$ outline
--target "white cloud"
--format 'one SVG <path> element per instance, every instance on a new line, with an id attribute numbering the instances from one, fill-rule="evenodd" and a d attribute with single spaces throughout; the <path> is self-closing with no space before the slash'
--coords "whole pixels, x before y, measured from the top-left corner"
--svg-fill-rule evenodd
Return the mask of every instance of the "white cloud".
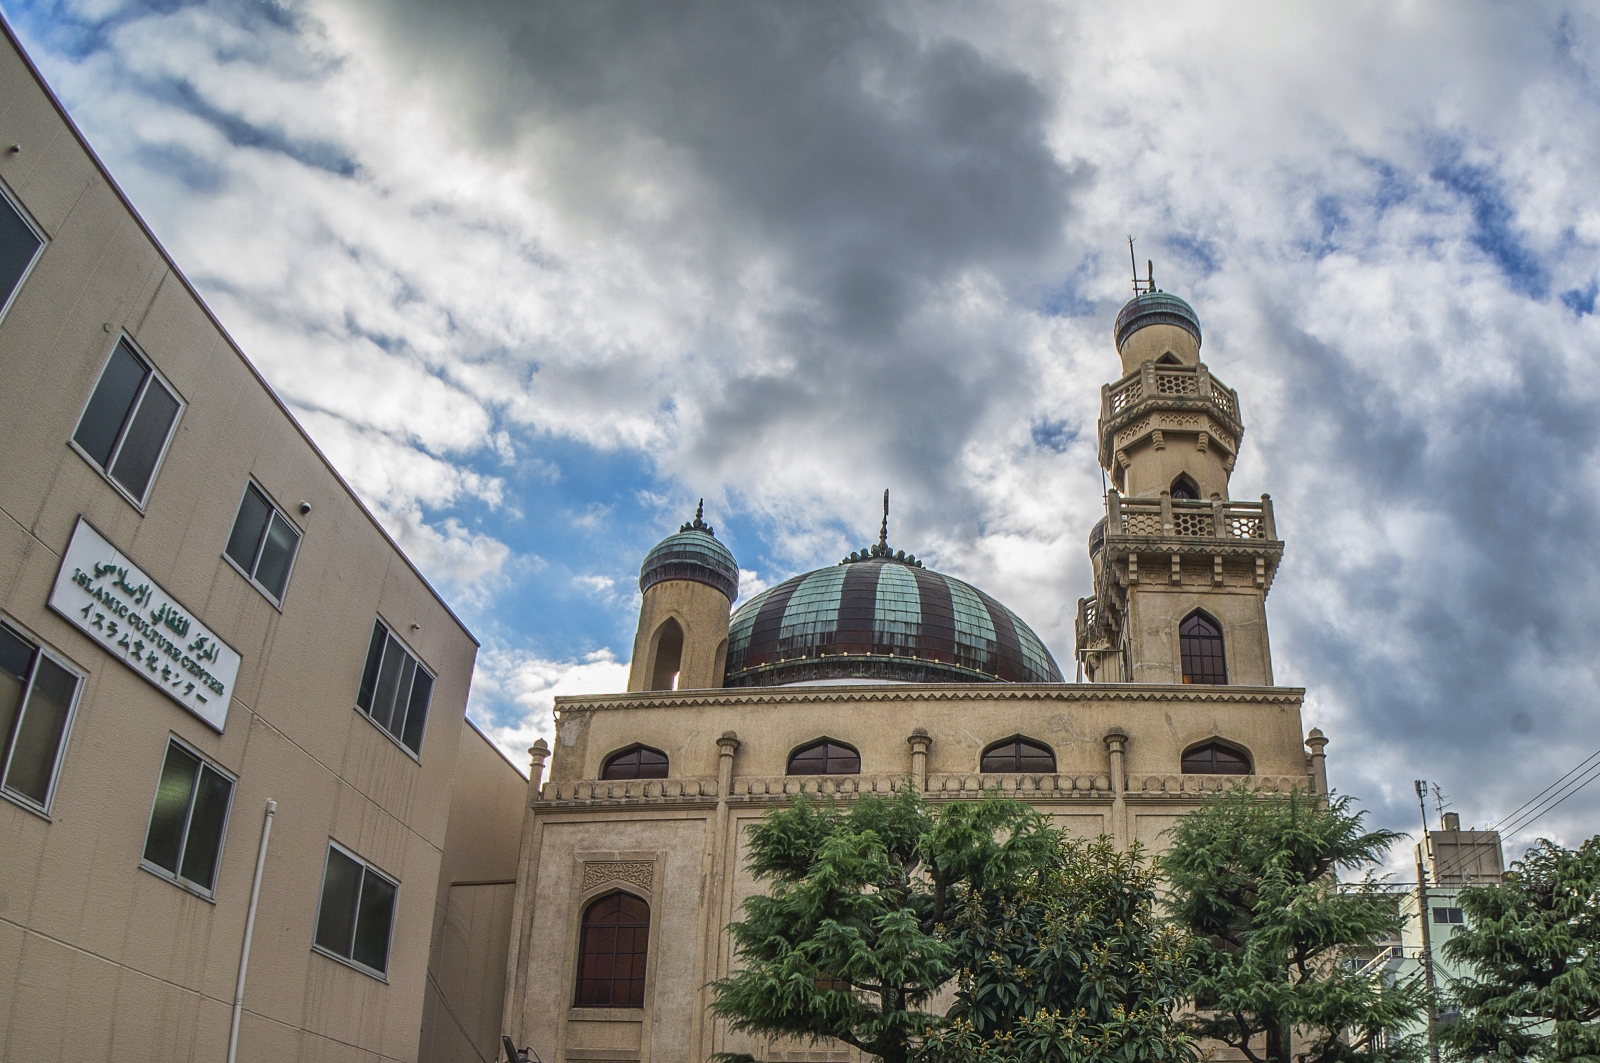
<path id="1" fill-rule="evenodd" d="M 554 749 L 553 701 L 557 696 L 620 692 L 626 688 L 629 666 L 606 648 L 573 660 L 551 660 L 500 647 L 487 647 L 479 653 L 468 710 L 469 715 L 512 760 L 526 772 L 528 746 L 541 737 Z"/>

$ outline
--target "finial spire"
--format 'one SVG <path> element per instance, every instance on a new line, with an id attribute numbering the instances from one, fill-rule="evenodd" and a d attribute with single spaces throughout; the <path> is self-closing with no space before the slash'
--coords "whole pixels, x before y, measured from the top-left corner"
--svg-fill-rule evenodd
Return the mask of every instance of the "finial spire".
<path id="1" fill-rule="evenodd" d="M 1130 255 L 1130 263 L 1132 267 L 1132 281 L 1135 296 L 1152 293 L 1156 291 L 1153 278 L 1153 260 L 1147 259 L 1147 277 L 1142 280 L 1138 277 L 1136 256 L 1134 249 L 1134 238 L 1130 235 L 1128 239 Z"/>
<path id="2" fill-rule="evenodd" d="M 878 559 L 894 561 L 919 568 L 924 566 L 912 555 L 908 555 L 903 551 L 896 551 L 889 547 L 887 535 L 889 511 L 889 489 L 884 490 L 884 513 L 878 543 L 869 548 L 864 548 L 851 554 L 842 560 L 841 564 Z"/>
<path id="3" fill-rule="evenodd" d="M 703 520 L 704 499 L 701 498 L 698 503 L 694 519 L 680 527 L 680 532 L 695 530 L 706 532 L 714 537 L 714 528 Z"/>
<path id="4" fill-rule="evenodd" d="M 880 534 L 880 545 L 887 548 L 887 530 L 889 511 L 889 489 L 886 488 L 884 492 L 884 504 L 883 502 L 884 514 Z"/>

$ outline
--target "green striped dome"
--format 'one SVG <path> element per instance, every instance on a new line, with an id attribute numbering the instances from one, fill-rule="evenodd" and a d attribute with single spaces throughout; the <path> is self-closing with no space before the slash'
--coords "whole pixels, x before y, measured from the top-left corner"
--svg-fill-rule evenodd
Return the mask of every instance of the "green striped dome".
<path id="1" fill-rule="evenodd" d="M 725 686 L 770 686 L 833 679 L 882 679 L 916 682 L 986 682 L 1059 683 L 1064 681 L 1054 659 L 1032 630 L 1004 605 L 963 581 L 887 556 L 869 556 L 792 578 L 746 601 L 731 617 Z"/>

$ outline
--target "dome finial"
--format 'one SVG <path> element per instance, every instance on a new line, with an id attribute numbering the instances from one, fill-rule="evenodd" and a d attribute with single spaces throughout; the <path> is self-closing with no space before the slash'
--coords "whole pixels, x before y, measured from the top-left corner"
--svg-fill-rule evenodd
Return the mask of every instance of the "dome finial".
<path id="1" fill-rule="evenodd" d="M 703 521 L 704 498 L 701 498 L 698 503 L 694 519 L 680 527 L 680 532 L 686 532 L 692 530 L 702 531 L 714 536 L 714 528 Z"/>
<path id="2" fill-rule="evenodd" d="M 1134 238 L 1130 235 L 1128 239 L 1130 252 L 1130 261 L 1132 268 L 1132 279 L 1134 292 L 1136 299 L 1139 295 L 1152 293 L 1156 291 L 1153 279 L 1153 260 L 1147 260 L 1147 277 L 1142 281 L 1138 276 L 1136 259 L 1134 249 Z"/>
<path id="3" fill-rule="evenodd" d="M 884 504 L 883 502 L 884 514 L 880 534 L 879 545 L 887 549 L 887 530 L 889 511 L 889 489 L 886 488 L 884 492 Z"/>

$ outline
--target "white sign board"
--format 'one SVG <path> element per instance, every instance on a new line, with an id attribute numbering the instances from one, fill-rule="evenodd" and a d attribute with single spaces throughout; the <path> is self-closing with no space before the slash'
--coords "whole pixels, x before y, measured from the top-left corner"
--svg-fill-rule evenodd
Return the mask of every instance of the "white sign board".
<path id="1" fill-rule="evenodd" d="M 238 653 L 220 640 L 80 517 L 66 552 L 48 604 L 120 660 L 220 733 L 224 727 L 241 659 Z"/>

